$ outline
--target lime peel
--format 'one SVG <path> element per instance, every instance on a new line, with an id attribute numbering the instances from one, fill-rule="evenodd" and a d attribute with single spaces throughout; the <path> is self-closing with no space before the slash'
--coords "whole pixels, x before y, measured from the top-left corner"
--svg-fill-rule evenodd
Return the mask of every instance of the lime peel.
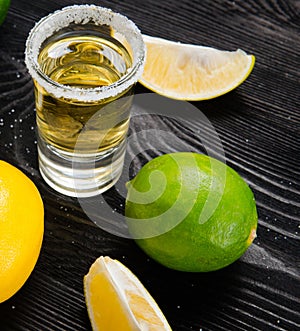
<path id="1" fill-rule="evenodd" d="M 212 158 L 205 155 L 187 152 L 166 154 L 158 157 L 144 165 L 132 182 L 133 191 L 129 188 L 126 200 L 125 214 L 128 220 L 129 230 L 138 245 L 147 254 L 155 260 L 165 266 L 175 270 L 194 272 L 206 272 L 220 269 L 234 262 L 243 255 L 255 238 L 258 219 L 255 201 L 253 193 L 243 178 L 231 168 L 214 158 L 214 163 L 221 165 L 212 172 L 210 168 Z M 135 203 L 135 194 L 141 194 L 146 191 L 146 183 L 154 170 L 158 170 L 165 175 L 166 183 L 163 193 L 155 202 L 142 204 L 139 196 L 139 203 Z M 208 219 L 204 222 L 199 222 L 200 216 L 207 200 L 212 192 L 218 201 Z M 192 174 L 198 173 L 197 177 L 202 179 L 198 189 L 195 185 L 198 181 L 194 175 L 190 175 L 188 183 L 183 181 L 180 171 Z M 177 214 L 184 215 L 179 222 L 168 231 L 164 231 L 165 226 L 169 227 Z M 161 233 L 151 237 L 147 234 L 153 232 L 153 228 L 162 229 Z M 196 191 L 197 193 L 196 199 L 191 208 L 189 202 L 193 200 Z M 219 182 L 221 185 L 210 185 L 214 182 Z M 135 235 L 143 232 L 145 237 Z M 226 167 L 225 175 L 222 171 Z M 155 223 L 150 221 L 155 219 Z"/>
<path id="2" fill-rule="evenodd" d="M 9 9 L 10 4 L 10 0 L 0 0 L 0 26 L 3 23 L 6 17 L 8 9 Z"/>

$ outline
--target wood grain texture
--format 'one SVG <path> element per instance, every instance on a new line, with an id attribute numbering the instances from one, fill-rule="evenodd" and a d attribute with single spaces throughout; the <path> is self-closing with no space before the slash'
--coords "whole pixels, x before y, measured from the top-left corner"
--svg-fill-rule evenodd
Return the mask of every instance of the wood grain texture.
<path id="1" fill-rule="evenodd" d="M 153 1 L 104 1 L 38 0 L 27 1 L 13 0 L 6 21 L 0 28 L 0 157 L 14 164 L 24 171 L 38 186 L 45 204 L 45 234 L 41 254 L 34 271 L 22 289 L 11 299 L 0 305 L 0 331 L 34 330 L 91 330 L 84 301 L 82 280 L 92 262 L 100 255 L 108 255 L 126 264 L 140 279 L 161 307 L 174 331 L 231 331 L 276 330 L 293 331 L 300 330 L 300 244 L 300 152 L 300 100 L 299 96 L 300 6 L 298 0 L 253 0 Z M 226 163 L 235 169 L 249 183 L 255 194 L 259 216 L 258 236 L 251 247 L 241 259 L 223 270 L 206 274 L 183 273 L 167 269 L 157 264 L 140 251 L 133 241 L 106 232 L 89 220 L 77 200 L 57 194 L 44 183 L 39 173 L 37 163 L 33 85 L 24 64 L 24 49 L 27 36 L 36 21 L 51 12 L 66 5 L 92 2 L 120 12 L 133 20 L 143 33 L 178 41 L 205 45 L 227 50 L 241 49 L 256 55 L 256 64 L 249 79 L 237 89 L 217 99 L 191 104 L 206 116 L 218 134 L 225 151 Z M 146 161 L 162 153 L 161 148 L 205 152 L 198 135 L 209 137 L 213 135 L 208 127 L 188 120 L 184 123 L 175 119 L 149 114 L 136 115 L 131 122 L 130 134 L 141 133 L 140 139 L 128 147 L 127 165 L 132 177 Z M 118 189 L 112 189 L 103 195 L 104 200 L 117 212 L 123 213 L 124 198 Z M 162 141 L 159 149 L 156 136 L 149 140 L 146 132 L 152 129 L 173 133 L 181 142 Z M 137 93 L 149 93 L 143 86 L 137 85 Z M 105 221 L 110 215 L 101 214 L 101 200 L 98 211 Z"/>

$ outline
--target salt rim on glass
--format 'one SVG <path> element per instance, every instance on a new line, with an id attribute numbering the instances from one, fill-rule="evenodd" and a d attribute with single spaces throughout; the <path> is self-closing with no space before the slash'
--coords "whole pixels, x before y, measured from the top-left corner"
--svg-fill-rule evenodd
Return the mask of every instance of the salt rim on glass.
<path id="1" fill-rule="evenodd" d="M 146 54 L 146 48 L 140 31 L 132 21 L 126 17 L 107 8 L 93 5 L 74 5 L 65 7 L 50 14 L 37 22 L 30 32 L 26 42 L 25 58 L 25 62 L 31 77 L 35 80 L 49 93 L 58 98 L 75 99 L 81 102 L 91 102 L 116 96 L 124 91 L 137 82 L 143 72 Z M 132 50 L 133 64 L 119 80 L 110 85 L 86 89 L 64 85 L 51 80 L 40 68 L 38 61 L 38 57 L 41 46 L 45 40 L 61 29 L 68 26 L 72 23 L 84 25 L 91 22 L 97 25 L 109 25 L 121 35 L 123 36 L 130 45 Z"/>

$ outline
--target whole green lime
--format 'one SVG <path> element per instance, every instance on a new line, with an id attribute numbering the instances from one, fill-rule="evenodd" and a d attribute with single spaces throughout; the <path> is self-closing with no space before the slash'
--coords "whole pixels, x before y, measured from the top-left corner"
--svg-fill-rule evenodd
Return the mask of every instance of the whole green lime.
<path id="1" fill-rule="evenodd" d="M 167 154 L 158 157 L 145 164 L 134 179 L 127 184 L 128 189 L 125 212 L 129 230 L 139 246 L 153 259 L 165 266 L 177 270 L 195 272 L 205 272 L 220 269 L 232 263 L 242 256 L 255 238 L 258 218 L 254 196 L 250 188 L 240 175 L 224 163 L 205 155 L 187 152 Z"/>
<path id="2" fill-rule="evenodd" d="M 2 24 L 6 16 L 8 9 L 10 5 L 10 0 L 0 0 L 0 25 Z"/>

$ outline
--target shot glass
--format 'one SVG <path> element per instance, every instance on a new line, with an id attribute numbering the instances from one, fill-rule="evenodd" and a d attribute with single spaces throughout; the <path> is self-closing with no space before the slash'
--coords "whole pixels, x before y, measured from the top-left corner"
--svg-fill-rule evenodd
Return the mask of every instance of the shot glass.
<path id="1" fill-rule="evenodd" d="M 134 86 L 142 74 L 145 57 L 145 47 L 141 33 L 134 23 L 124 16 L 109 9 L 93 5 L 74 5 L 59 10 L 40 20 L 30 32 L 26 43 L 25 58 L 26 65 L 34 83 L 38 144 L 39 169 L 44 180 L 55 190 L 68 196 L 87 197 L 102 193 L 115 184 L 122 172 L 130 114 L 130 97 L 133 93 Z"/>

